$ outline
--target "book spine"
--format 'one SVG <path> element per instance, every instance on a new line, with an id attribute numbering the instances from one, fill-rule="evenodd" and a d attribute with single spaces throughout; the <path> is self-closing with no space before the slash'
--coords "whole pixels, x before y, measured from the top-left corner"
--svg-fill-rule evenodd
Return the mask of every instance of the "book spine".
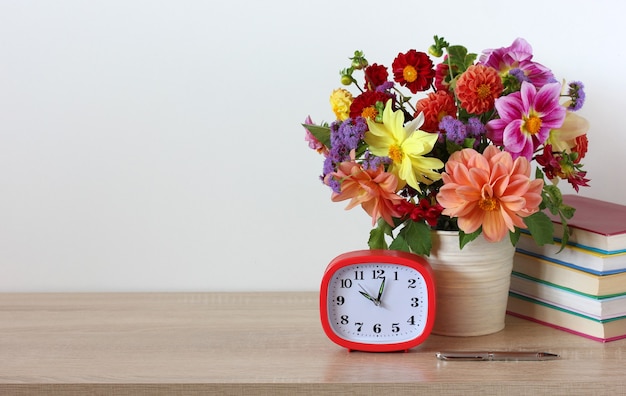
<path id="1" fill-rule="evenodd" d="M 617 321 L 625 321 L 626 317 L 622 317 L 604 320 L 599 320 L 540 301 L 521 295 L 511 292 L 509 295 L 509 301 L 507 307 L 507 314 L 531 321 L 554 328 L 601 342 L 608 342 L 626 338 L 626 329 L 618 334 L 604 336 L 606 333 L 606 327 L 610 322 Z"/>

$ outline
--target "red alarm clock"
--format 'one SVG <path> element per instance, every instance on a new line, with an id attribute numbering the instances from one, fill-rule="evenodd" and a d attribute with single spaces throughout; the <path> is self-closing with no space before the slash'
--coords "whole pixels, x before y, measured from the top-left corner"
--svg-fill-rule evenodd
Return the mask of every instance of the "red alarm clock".
<path id="1" fill-rule="evenodd" d="M 321 322 L 326 335 L 335 343 L 350 350 L 376 352 L 405 351 L 422 343 L 430 334 L 434 324 L 436 300 L 433 272 L 428 262 L 420 256 L 406 252 L 390 250 L 361 250 L 346 253 L 338 256 L 329 263 L 322 278 L 320 293 L 320 308 Z"/>

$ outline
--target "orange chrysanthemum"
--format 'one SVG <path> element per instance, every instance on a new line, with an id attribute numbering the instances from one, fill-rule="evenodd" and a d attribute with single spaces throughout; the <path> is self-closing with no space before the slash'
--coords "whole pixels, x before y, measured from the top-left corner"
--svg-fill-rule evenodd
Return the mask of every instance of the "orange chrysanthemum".
<path id="1" fill-rule="evenodd" d="M 372 227 L 376 224 L 377 220 L 382 217 L 387 223 L 393 226 L 393 221 L 392 217 L 399 217 L 400 215 L 396 208 L 404 199 L 397 194 L 398 180 L 394 174 L 384 171 L 383 166 L 379 167 L 375 170 L 369 169 L 363 169 L 359 164 L 354 161 L 346 161 L 339 164 L 337 171 L 332 174 L 333 177 L 341 181 L 341 193 L 333 193 L 331 198 L 333 202 L 342 201 L 348 199 L 352 200 L 345 209 L 350 209 L 360 204 L 365 211 L 372 217 Z"/>
<path id="2" fill-rule="evenodd" d="M 454 153 L 446 164 L 445 171 L 442 175 L 444 184 L 437 196 L 437 200 L 444 208 L 442 214 L 458 218 L 458 227 L 466 233 L 476 232 L 482 225 L 482 232 L 486 240 L 493 242 L 501 240 L 507 235 L 507 231 L 514 231 L 516 227 L 525 229 L 526 227 L 522 219 L 538 211 L 542 200 L 541 195 L 544 180 L 538 179 L 530 180 L 531 167 L 529 162 L 523 155 L 513 160 L 510 154 L 494 146 L 488 146 L 483 155 L 472 149 L 465 149 Z"/>
<path id="3" fill-rule="evenodd" d="M 456 85 L 455 90 L 456 95 L 464 109 L 471 114 L 480 114 L 491 110 L 494 106 L 495 99 L 499 97 L 503 90 L 503 85 L 499 72 L 492 68 L 479 64 L 470 66 L 459 78 Z"/>
<path id="4" fill-rule="evenodd" d="M 429 132 L 437 132 L 439 129 L 438 125 L 442 118 L 448 115 L 454 118 L 457 118 L 456 111 L 457 110 L 454 99 L 448 92 L 439 90 L 435 93 L 429 93 L 427 97 L 420 100 L 416 103 L 416 115 L 422 112 L 424 115 L 424 123 L 421 128 L 423 130 Z"/>

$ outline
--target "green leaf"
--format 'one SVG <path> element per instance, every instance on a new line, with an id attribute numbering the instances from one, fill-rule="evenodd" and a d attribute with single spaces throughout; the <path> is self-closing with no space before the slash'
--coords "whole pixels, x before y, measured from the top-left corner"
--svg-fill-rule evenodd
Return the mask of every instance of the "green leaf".
<path id="1" fill-rule="evenodd" d="M 468 234 L 467 234 L 461 230 L 459 232 L 459 246 L 461 250 L 462 248 L 470 242 L 476 239 L 482 232 L 482 227 L 472 233 Z"/>
<path id="2" fill-rule="evenodd" d="M 562 218 L 569 219 L 570 219 L 574 216 L 576 209 L 570 206 L 564 204 L 560 206 L 561 212 L 561 214 Z"/>
<path id="3" fill-rule="evenodd" d="M 523 219 L 523 220 L 536 243 L 540 246 L 553 243 L 554 226 L 550 218 L 544 212 L 537 212 Z"/>
<path id="4" fill-rule="evenodd" d="M 465 69 L 471 65 L 473 64 L 477 57 L 477 54 L 473 53 L 470 53 L 466 55 L 464 60 L 465 64 Z"/>
<path id="5" fill-rule="evenodd" d="M 385 235 L 392 235 L 392 228 L 381 218 L 378 222 L 376 227 L 370 231 L 370 236 L 368 241 L 368 245 L 370 249 L 387 249 L 389 248 L 385 239 Z"/>
<path id="6" fill-rule="evenodd" d="M 318 141 L 328 148 L 331 148 L 330 135 L 330 127 L 326 126 L 315 125 L 307 124 L 302 124 L 302 126 L 308 130 Z"/>
<path id="7" fill-rule="evenodd" d="M 475 144 L 476 140 L 476 138 L 465 138 L 463 144 L 463 148 L 473 148 Z"/>
<path id="8" fill-rule="evenodd" d="M 564 249 L 569 241 L 570 229 L 567 223 L 567 220 L 572 218 L 576 209 L 566 205 L 562 205 L 560 213 L 559 213 L 563 230 L 563 233 L 561 237 L 561 249 L 557 253 Z"/>
<path id="9" fill-rule="evenodd" d="M 510 240 L 513 246 L 516 246 L 521 236 L 521 232 L 519 228 L 515 227 L 515 232 L 509 232 L 509 234 Z"/>
<path id="10" fill-rule="evenodd" d="M 419 255 L 429 256 L 432 248 L 432 240 L 430 227 L 423 222 L 419 222 L 409 221 L 401 231 L 412 252 Z"/>
<path id="11" fill-rule="evenodd" d="M 389 247 L 392 250 L 398 250 L 407 252 L 411 252 L 408 244 L 403 235 L 399 234 L 392 242 Z"/>
<path id="12" fill-rule="evenodd" d="M 542 193 L 542 202 L 551 213 L 555 215 L 560 213 L 560 209 L 563 205 L 563 201 L 561 191 L 557 186 L 553 185 L 544 185 Z"/>
<path id="13" fill-rule="evenodd" d="M 449 155 L 453 154 L 455 152 L 462 150 L 463 148 L 462 146 L 450 140 L 445 139 L 447 140 L 445 141 L 446 147 L 446 149 Z"/>
<path id="14" fill-rule="evenodd" d="M 448 60 L 449 64 L 453 67 L 458 67 L 460 72 L 465 70 L 464 66 L 464 62 L 467 55 L 467 50 L 465 47 L 458 45 L 448 46 L 447 50 L 448 54 Z"/>
<path id="15" fill-rule="evenodd" d="M 447 47 L 448 56 L 449 58 L 449 64 L 454 68 L 456 67 L 455 73 L 459 74 L 465 71 L 476 59 L 477 55 L 472 53 L 468 53 L 466 48 L 460 45 L 456 45 Z"/>

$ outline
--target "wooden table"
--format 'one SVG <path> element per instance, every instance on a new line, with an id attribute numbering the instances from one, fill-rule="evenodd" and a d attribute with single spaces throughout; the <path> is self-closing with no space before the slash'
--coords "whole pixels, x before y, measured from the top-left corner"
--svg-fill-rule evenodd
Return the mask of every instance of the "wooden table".
<path id="1" fill-rule="evenodd" d="M 461 338 L 432 335 L 423 345 L 408 352 L 378 354 L 347 351 L 330 342 L 323 333 L 319 320 L 317 293 L 181 293 L 81 294 L 0 294 L 0 396 L 40 393 L 66 395 L 101 394 L 141 395 L 224 394 L 334 394 L 425 394 L 507 394 L 569 394 L 626 394 L 626 340 L 604 344 L 509 316 L 505 330 L 489 336 Z M 495 349 L 548 351 L 561 354 L 561 360 L 532 362 L 446 362 L 435 359 L 435 352 L 444 349 L 477 350 Z"/>

